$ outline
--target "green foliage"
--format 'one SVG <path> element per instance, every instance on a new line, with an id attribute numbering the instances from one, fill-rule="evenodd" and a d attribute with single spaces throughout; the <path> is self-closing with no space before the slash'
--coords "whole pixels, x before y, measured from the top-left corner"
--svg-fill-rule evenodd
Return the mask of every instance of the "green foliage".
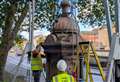
<path id="1" fill-rule="evenodd" d="M 41 44 L 43 44 L 45 40 L 44 36 L 41 36 L 37 38 L 36 41 L 38 45 Z"/>
<path id="2" fill-rule="evenodd" d="M 80 22 L 90 25 L 100 25 L 98 26 L 105 24 L 106 22 L 105 11 L 103 1 L 105 0 L 93 0 L 96 2 L 92 4 L 90 1 L 92 0 L 79 0 L 78 4 L 79 12 L 78 19 L 79 17 Z M 111 13 L 112 21 L 115 21 L 115 13 L 114 8 L 115 4 L 114 6 L 114 0 L 109 0 L 110 11 Z"/>
<path id="3" fill-rule="evenodd" d="M 97 1 L 93 4 L 91 4 L 90 0 L 78 0 L 78 6 L 77 6 L 79 11 L 78 12 L 78 17 L 80 21 L 80 22 L 90 25 L 102 25 L 106 22 L 105 19 L 105 12 L 103 2 L 103 0 L 94 0 Z M 35 25 L 35 29 L 39 28 L 38 27 L 42 28 L 47 27 L 45 28 L 50 28 L 54 19 L 55 19 L 55 8 L 58 7 L 55 3 L 55 0 L 36 0 L 35 16 L 34 19 Z M 0 1 L 0 28 L 3 27 L 4 27 L 5 15 L 5 11 L 6 13 L 7 6 L 11 5 L 12 3 L 16 3 L 16 7 L 17 9 L 15 19 L 17 20 L 18 17 L 21 11 L 25 5 L 26 4 L 28 4 L 28 0 L 2 0 L 4 1 Z M 114 13 L 116 13 L 112 10 L 114 10 L 114 0 L 109 0 L 110 4 L 110 8 L 112 20 L 113 21 L 115 20 Z M 28 26 L 29 24 L 29 22 L 24 22 L 23 25 Z M 24 29 L 21 30 L 29 29 L 28 28 L 28 27 Z M 29 21 L 27 16 L 26 20 Z"/>
<path id="4" fill-rule="evenodd" d="M 4 26 L 5 14 L 5 1 L 0 1 L 0 29 Z M 1 32 L 1 31 L 0 30 L 0 32 Z"/>
<path id="5" fill-rule="evenodd" d="M 50 26 L 51 22 L 55 19 L 53 18 L 54 16 L 55 10 L 54 12 L 55 8 L 55 4 L 54 0 L 44 0 L 40 1 L 38 0 L 36 3 L 36 9 L 35 14 L 36 12 L 35 17 L 35 23 L 39 26 L 37 27 L 45 28 L 43 27 L 50 28 Z"/>
<path id="6" fill-rule="evenodd" d="M 21 13 L 22 10 L 25 6 L 27 4 L 27 1 L 24 0 L 2 0 L 0 1 L 0 30 L 3 30 L 4 27 L 5 27 L 5 17 L 6 17 L 6 14 L 8 12 L 9 8 L 11 5 L 15 4 L 16 7 L 15 7 L 14 11 L 15 10 L 14 16 L 15 16 L 14 19 L 15 21 L 18 20 L 19 14 Z M 11 20 L 12 21 L 12 20 Z M 1 32 L 1 31 L 0 32 Z"/>
<path id="7" fill-rule="evenodd" d="M 20 35 L 17 35 L 15 39 L 15 45 L 16 45 L 21 49 L 23 49 L 24 44 L 23 43 L 25 39 Z"/>
<path id="8" fill-rule="evenodd" d="M 21 35 L 17 35 L 15 39 L 16 43 L 20 42 L 21 41 L 25 40 Z"/>

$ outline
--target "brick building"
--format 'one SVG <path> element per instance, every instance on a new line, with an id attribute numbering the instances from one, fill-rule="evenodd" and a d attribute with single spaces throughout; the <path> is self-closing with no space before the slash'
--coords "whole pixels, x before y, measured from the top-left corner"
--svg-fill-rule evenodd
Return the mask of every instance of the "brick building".
<path id="1" fill-rule="evenodd" d="M 110 48 L 109 49 L 109 44 L 108 35 L 107 28 L 108 27 L 104 26 L 103 27 L 95 29 L 94 29 L 91 31 L 85 31 L 81 32 L 81 38 L 86 41 L 90 41 L 93 42 L 96 48 L 96 49 L 100 50 L 99 49 L 109 50 Z M 112 31 L 114 34 L 115 32 L 115 26 L 113 26 Z"/>

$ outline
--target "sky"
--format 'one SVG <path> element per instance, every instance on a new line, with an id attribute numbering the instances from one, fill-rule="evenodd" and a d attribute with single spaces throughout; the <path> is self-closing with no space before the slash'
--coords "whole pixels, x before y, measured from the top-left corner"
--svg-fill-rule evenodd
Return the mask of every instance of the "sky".
<path id="1" fill-rule="evenodd" d="M 40 35 L 46 36 L 50 34 L 49 30 L 48 32 L 47 29 L 39 29 L 41 30 L 37 30 L 33 32 L 34 34 L 33 33 L 34 37 Z M 29 33 L 25 31 L 23 31 L 19 34 L 22 35 L 25 39 L 29 40 Z"/>
<path id="2" fill-rule="evenodd" d="M 34 37 L 38 35 L 41 35 L 46 36 L 50 34 L 50 33 L 47 29 L 43 28 L 44 29 L 41 29 L 34 31 Z M 90 26 L 85 26 L 81 24 L 79 24 L 80 31 L 91 31 L 93 28 Z M 23 31 L 19 34 L 22 35 L 25 39 L 29 40 L 29 33 L 25 31 Z M 98 27 L 93 27 L 96 28 Z"/>
<path id="3" fill-rule="evenodd" d="M 94 26 L 94 28 L 92 26 L 84 25 L 80 23 L 79 25 L 80 31 L 89 31 L 93 30 L 93 29 L 98 27 L 96 26 Z"/>

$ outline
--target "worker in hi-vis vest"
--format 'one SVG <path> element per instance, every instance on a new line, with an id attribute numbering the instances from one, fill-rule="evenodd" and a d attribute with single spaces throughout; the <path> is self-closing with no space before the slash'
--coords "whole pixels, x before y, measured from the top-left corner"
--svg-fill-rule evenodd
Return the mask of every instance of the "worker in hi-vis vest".
<path id="1" fill-rule="evenodd" d="M 57 64 L 57 68 L 59 71 L 60 72 L 56 75 L 52 77 L 52 82 L 76 82 L 73 76 L 67 73 L 66 71 L 67 67 L 67 62 L 66 64 L 65 60 L 61 59 L 62 60 L 59 60 Z"/>
<path id="2" fill-rule="evenodd" d="M 39 51 L 36 47 L 36 49 L 32 51 L 32 55 L 31 64 L 32 74 L 34 78 L 34 82 L 40 82 L 39 79 L 40 81 L 40 76 L 43 69 L 42 60 L 41 55 L 43 55 L 44 51 L 43 53 L 40 49 Z"/>

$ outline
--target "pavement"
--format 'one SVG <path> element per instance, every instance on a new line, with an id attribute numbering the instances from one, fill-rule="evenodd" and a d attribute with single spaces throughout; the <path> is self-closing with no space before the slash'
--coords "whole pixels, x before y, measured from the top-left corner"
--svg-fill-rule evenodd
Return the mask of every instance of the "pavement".
<path id="1" fill-rule="evenodd" d="M 6 64 L 5 69 L 5 71 L 13 75 L 17 73 L 18 78 L 19 76 L 24 77 L 27 81 L 27 73 L 30 68 L 31 68 L 30 65 L 27 60 L 27 55 L 25 55 L 21 64 L 18 71 L 16 73 L 16 67 L 18 64 L 20 60 L 21 56 L 13 55 L 8 55 Z M 43 72 L 41 75 L 40 82 L 45 82 L 45 77 L 44 79 Z M 32 76 L 30 76 L 32 80 L 31 82 L 33 82 L 33 80 Z"/>

